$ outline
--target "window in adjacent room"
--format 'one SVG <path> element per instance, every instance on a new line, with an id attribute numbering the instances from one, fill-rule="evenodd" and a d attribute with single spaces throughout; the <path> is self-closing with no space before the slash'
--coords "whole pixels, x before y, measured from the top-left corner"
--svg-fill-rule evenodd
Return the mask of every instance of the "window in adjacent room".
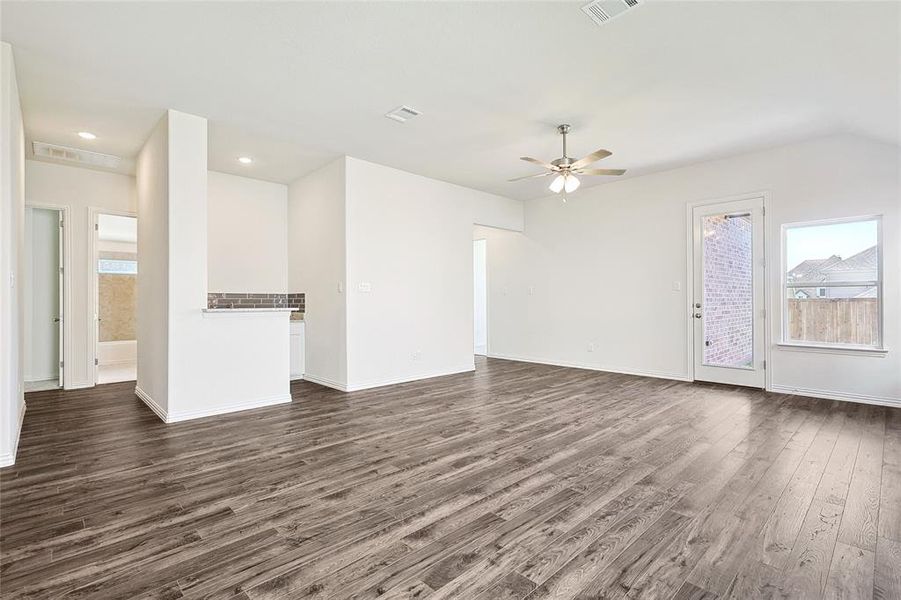
<path id="1" fill-rule="evenodd" d="M 857 218 L 785 225 L 783 229 L 784 282 L 783 329 L 783 343 L 844 348 L 882 348 L 881 220 L 878 216 Z"/>

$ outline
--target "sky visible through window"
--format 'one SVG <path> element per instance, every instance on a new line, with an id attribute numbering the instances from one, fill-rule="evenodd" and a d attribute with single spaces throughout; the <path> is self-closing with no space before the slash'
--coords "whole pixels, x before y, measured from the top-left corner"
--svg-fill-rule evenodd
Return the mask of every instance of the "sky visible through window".
<path id="1" fill-rule="evenodd" d="M 877 220 L 787 228 L 786 233 L 786 263 L 789 271 L 805 260 L 827 258 L 833 255 L 837 255 L 844 259 L 877 244 Z"/>

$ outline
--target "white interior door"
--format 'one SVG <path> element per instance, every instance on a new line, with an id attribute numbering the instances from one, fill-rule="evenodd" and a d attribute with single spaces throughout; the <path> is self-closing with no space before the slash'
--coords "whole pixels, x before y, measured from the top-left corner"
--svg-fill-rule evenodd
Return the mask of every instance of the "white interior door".
<path id="1" fill-rule="evenodd" d="M 693 299 L 692 303 L 694 378 L 698 380 L 764 388 L 765 384 L 764 240 L 763 213 L 763 197 L 693 207 L 692 211 L 693 255 Z"/>

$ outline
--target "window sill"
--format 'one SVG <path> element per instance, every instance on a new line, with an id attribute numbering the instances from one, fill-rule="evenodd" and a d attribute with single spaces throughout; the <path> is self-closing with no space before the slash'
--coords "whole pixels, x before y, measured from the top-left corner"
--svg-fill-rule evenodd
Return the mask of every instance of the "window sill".
<path id="1" fill-rule="evenodd" d="M 881 348 L 856 347 L 844 346 L 824 346 L 809 344 L 790 343 L 780 342 L 776 344 L 778 348 L 791 351 L 798 351 L 815 352 L 833 354 L 841 354 L 855 356 L 871 356 L 881 358 L 885 357 L 889 349 Z"/>

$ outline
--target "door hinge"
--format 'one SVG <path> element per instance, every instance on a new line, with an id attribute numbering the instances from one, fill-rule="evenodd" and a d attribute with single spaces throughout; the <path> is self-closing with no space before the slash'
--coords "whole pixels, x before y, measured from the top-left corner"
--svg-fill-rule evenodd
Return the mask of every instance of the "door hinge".
<path id="1" fill-rule="evenodd" d="M 63 368 L 64 364 L 63 360 L 62 362 L 61 360 L 59 363 L 59 368 Z"/>
<path id="2" fill-rule="evenodd" d="M 766 360 L 763 360 L 762 364 L 762 368 L 765 369 L 766 369 Z"/>
<path id="3" fill-rule="evenodd" d="M 97 358 L 95 358 L 94 362 L 95 366 L 99 365 L 99 359 Z"/>
<path id="4" fill-rule="evenodd" d="M 94 229 L 95 231 L 99 231 L 99 224 L 97 223 L 94 224 Z"/>

